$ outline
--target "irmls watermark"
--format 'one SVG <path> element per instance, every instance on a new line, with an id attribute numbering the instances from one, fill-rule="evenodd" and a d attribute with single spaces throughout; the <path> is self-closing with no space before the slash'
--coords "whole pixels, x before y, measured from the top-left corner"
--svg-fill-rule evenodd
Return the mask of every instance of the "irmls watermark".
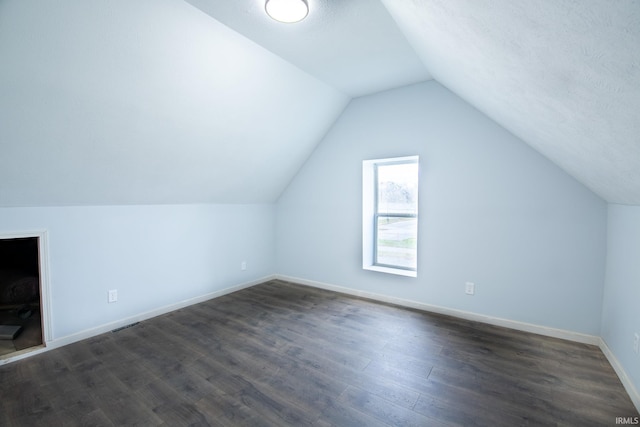
<path id="1" fill-rule="evenodd" d="M 616 417 L 615 420 L 616 425 L 636 425 L 640 424 L 640 418 L 638 417 Z"/>

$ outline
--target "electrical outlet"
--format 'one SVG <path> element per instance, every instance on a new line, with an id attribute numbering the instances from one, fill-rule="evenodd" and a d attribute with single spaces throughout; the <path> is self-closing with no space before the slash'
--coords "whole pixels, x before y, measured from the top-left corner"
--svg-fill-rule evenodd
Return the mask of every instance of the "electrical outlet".
<path id="1" fill-rule="evenodd" d="M 474 295 L 475 291 L 475 284 L 472 282 L 466 282 L 465 285 L 465 294 L 470 295 Z"/>
<path id="2" fill-rule="evenodd" d="M 636 332 L 635 334 L 634 332 L 633 349 L 636 354 L 640 353 L 639 352 L 640 346 L 640 335 Z"/>
<path id="3" fill-rule="evenodd" d="M 117 302 L 118 298 L 117 290 L 109 290 L 108 293 L 108 303 L 112 303 Z"/>
<path id="4" fill-rule="evenodd" d="M 241 264 L 241 270 L 243 271 L 247 270 L 247 263 L 246 261 L 242 261 Z"/>

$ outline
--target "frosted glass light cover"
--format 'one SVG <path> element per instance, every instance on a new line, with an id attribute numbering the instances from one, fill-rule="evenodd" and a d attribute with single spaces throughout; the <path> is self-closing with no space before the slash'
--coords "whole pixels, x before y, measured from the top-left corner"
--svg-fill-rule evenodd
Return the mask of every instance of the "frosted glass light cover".
<path id="1" fill-rule="evenodd" d="M 265 10 L 270 17 L 277 21 L 285 23 L 294 23 L 302 20 L 308 15 L 308 6 L 306 0 L 267 0 L 265 6 Z"/>

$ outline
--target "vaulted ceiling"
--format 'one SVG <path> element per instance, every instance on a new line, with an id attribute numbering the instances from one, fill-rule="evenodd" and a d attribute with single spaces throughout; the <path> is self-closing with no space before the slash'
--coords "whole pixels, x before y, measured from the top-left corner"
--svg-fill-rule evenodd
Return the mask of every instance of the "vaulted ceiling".
<path id="1" fill-rule="evenodd" d="M 4 0 L 0 2 L 0 206 L 22 206 L 152 203 L 254 203 L 275 201 L 351 98 L 434 78 L 553 161 L 609 202 L 640 205 L 640 2 L 633 0 L 534 0 L 526 3 L 503 0 L 309 0 L 310 15 L 299 24 L 280 24 L 265 16 L 263 0 L 154 0 L 42 1 Z"/>
<path id="2" fill-rule="evenodd" d="M 636 0 L 546 0 L 518 1 L 502 0 L 382 0 L 435 79 L 532 146 L 610 203 L 640 204 L 640 2 Z"/>

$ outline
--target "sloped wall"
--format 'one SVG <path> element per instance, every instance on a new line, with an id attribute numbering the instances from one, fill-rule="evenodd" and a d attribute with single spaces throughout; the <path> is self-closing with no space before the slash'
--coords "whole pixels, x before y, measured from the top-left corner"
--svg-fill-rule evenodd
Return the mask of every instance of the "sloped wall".
<path id="1" fill-rule="evenodd" d="M 229 203 L 273 203 L 348 102 L 348 97 L 234 31 L 182 0 L 88 1 L 61 0 L 54 3 L 8 0 L 0 3 L 0 207 L 33 206 Z"/>
<path id="2" fill-rule="evenodd" d="M 354 100 L 279 199 L 277 206 L 277 267 L 280 274 L 443 307 L 599 336 L 606 248 L 606 203 L 510 133 L 435 82 L 427 82 Z M 418 278 L 409 278 L 362 270 L 362 160 L 419 154 L 421 169 Z M 466 280 L 476 283 L 476 296 L 463 294 Z"/>

